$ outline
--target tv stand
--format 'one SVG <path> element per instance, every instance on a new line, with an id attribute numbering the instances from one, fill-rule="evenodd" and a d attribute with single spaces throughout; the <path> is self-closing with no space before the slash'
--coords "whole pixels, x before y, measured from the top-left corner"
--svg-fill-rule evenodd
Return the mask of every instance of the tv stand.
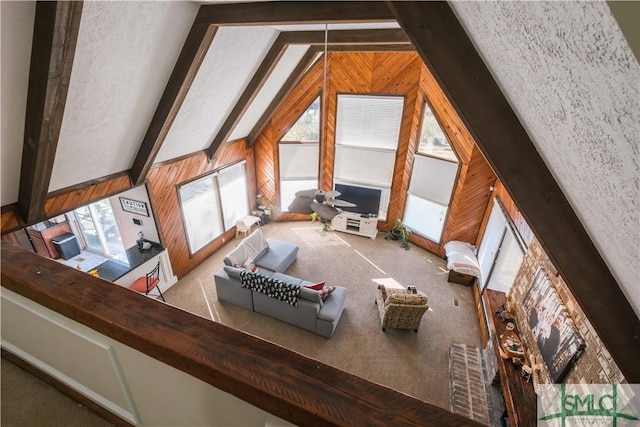
<path id="1" fill-rule="evenodd" d="M 335 216 L 331 222 L 331 229 L 337 231 L 368 237 L 372 239 L 375 239 L 377 235 L 377 218 L 364 217 L 362 214 L 344 211 Z"/>

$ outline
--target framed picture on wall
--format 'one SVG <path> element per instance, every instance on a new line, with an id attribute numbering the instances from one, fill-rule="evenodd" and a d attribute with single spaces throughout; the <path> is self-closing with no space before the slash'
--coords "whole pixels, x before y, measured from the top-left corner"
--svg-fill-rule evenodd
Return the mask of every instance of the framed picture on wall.
<path id="1" fill-rule="evenodd" d="M 538 268 L 530 287 L 524 297 L 523 304 L 528 321 L 539 349 L 552 379 L 556 383 L 561 382 L 584 349 L 584 342 L 579 335 L 567 310 L 559 295 L 541 268 Z"/>
<path id="2" fill-rule="evenodd" d="M 121 205 L 123 211 L 132 213 L 140 215 L 149 216 L 149 213 L 147 208 L 147 204 L 144 202 L 134 200 L 122 197 L 119 197 Z"/>

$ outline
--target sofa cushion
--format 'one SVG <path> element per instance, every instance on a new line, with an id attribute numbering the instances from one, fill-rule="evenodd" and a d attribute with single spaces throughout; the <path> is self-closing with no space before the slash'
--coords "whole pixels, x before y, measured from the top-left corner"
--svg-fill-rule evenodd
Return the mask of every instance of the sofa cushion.
<path id="1" fill-rule="evenodd" d="M 275 239 L 267 239 L 269 250 L 259 258 L 255 258 L 256 264 L 260 267 L 282 273 L 297 259 L 298 246 L 291 243 Z"/>
<path id="2" fill-rule="evenodd" d="M 399 293 L 391 293 L 387 298 L 384 305 L 393 304 L 418 305 L 426 305 L 428 301 L 427 296 L 423 293 L 419 293 L 415 294 L 407 292 L 403 293 L 397 292 Z"/>
<path id="3" fill-rule="evenodd" d="M 228 274 L 230 277 L 234 277 L 235 278 L 240 279 L 240 273 L 244 269 L 227 265 L 226 265 L 225 264 L 224 269 Z"/>
<path id="4" fill-rule="evenodd" d="M 323 320 L 329 321 L 333 321 L 339 318 L 344 308 L 346 301 L 346 294 L 347 296 L 346 288 L 342 287 L 336 287 L 336 288 L 329 297 L 325 299 L 322 307 L 318 315 L 318 319 Z"/>
<path id="5" fill-rule="evenodd" d="M 300 298 L 310 301 L 318 303 L 322 305 L 323 301 L 319 292 L 303 286 L 300 293 Z"/>

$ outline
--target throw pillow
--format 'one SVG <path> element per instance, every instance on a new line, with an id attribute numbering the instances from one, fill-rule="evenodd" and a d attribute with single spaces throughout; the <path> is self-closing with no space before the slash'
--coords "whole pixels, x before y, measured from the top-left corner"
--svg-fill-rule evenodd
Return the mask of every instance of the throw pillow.
<path id="1" fill-rule="evenodd" d="M 337 288 L 334 286 L 329 286 L 327 287 L 322 289 L 318 291 L 320 294 L 322 300 L 326 300 L 326 298 Z"/>
<path id="2" fill-rule="evenodd" d="M 315 290 L 320 290 L 324 288 L 325 282 L 323 281 L 321 282 L 319 282 L 312 285 L 305 285 L 307 288 Z"/>
<path id="3" fill-rule="evenodd" d="M 256 272 L 257 271 L 257 267 L 255 264 L 254 260 L 251 258 L 247 258 L 243 265 L 244 268 L 252 272 Z"/>

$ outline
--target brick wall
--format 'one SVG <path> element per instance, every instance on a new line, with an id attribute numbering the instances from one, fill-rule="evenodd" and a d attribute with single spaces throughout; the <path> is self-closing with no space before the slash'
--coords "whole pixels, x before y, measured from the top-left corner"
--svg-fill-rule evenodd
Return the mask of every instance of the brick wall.
<path id="1" fill-rule="evenodd" d="M 516 323 L 522 339 L 530 353 L 536 357 L 541 368 L 540 373 L 540 383 L 552 383 L 547 368 L 538 349 L 534 336 L 528 324 L 522 301 L 539 267 L 543 267 L 552 285 L 558 292 L 568 312 L 586 345 L 584 351 L 562 382 L 569 383 L 619 383 L 626 382 L 622 374 L 564 281 L 548 264 L 548 258 L 539 242 L 535 238 L 529 246 L 522 265 L 509 295 L 515 311 Z"/>

